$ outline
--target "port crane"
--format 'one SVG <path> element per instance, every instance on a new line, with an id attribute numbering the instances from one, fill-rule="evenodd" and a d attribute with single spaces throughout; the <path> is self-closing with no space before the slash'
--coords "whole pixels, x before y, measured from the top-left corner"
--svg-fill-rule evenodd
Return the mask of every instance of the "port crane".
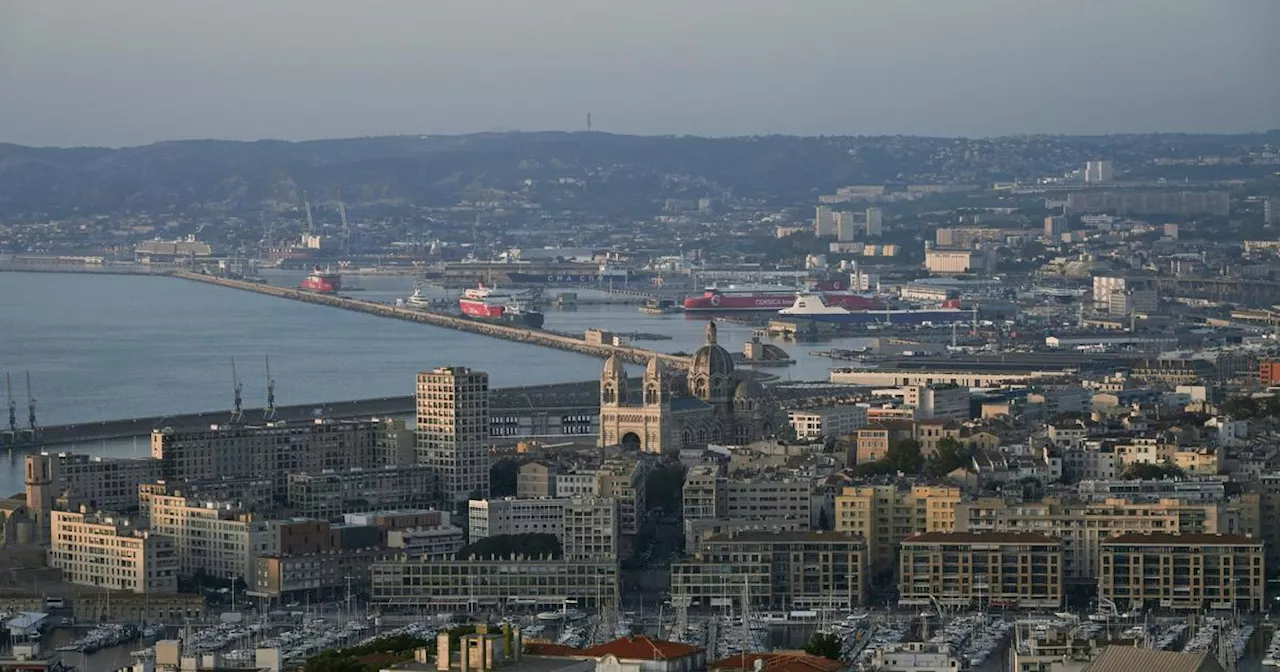
<path id="1" fill-rule="evenodd" d="M 26 384 L 28 400 L 28 424 L 30 429 L 34 432 L 38 427 L 36 411 L 36 399 L 32 396 L 30 371 L 26 371 Z"/>
<path id="2" fill-rule="evenodd" d="M 10 373 L 6 372 L 6 386 L 8 398 L 8 421 L 9 431 L 16 436 L 17 429 L 16 412 L 16 403 L 13 397 L 12 384 Z"/>
<path id="3" fill-rule="evenodd" d="M 238 424 L 243 420 L 242 401 L 242 392 L 243 386 L 238 377 L 234 357 L 231 360 L 231 365 L 233 377 L 234 403 L 234 409 L 231 416 L 231 424 Z"/>
<path id="4" fill-rule="evenodd" d="M 275 382 L 271 374 L 269 359 L 269 355 L 264 355 L 267 381 L 267 391 L 266 404 L 263 415 L 264 421 L 271 422 L 276 419 L 275 396 L 274 392 L 275 386 Z"/>

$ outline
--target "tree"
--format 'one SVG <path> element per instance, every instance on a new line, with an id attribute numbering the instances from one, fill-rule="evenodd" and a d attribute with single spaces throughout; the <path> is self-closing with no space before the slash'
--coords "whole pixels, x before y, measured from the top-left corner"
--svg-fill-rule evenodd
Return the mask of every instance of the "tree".
<path id="1" fill-rule="evenodd" d="M 885 459 L 893 466 L 894 470 L 907 474 L 920 474 L 924 464 L 920 443 L 913 439 L 901 439 L 890 444 Z"/>
<path id="2" fill-rule="evenodd" d="M 518 460 L 507 458 L 502 458 L 493 463 L 490 469 L 490 492 L 492 497 L 515 496 L 517 492 L 518 475 L 521 464 Z"/>
<path id="3" fill-rule="evenodd" d="M 830 530 L 831 528 L 830 522 L 827 514 L 827 510 L 825 507 L 820 509 L 818 524 L 818 528 L 821 530 Z"/>
<path id="4" fill-rule="evenodd" d="M 929 458 L 927 466 L 929 474 L 936 477 L 945 476 L 955 470 L 968 464 L 974 454 L 974 450 L 951 437 L 945 437 L 938 442 L 935 453 Z"/>
<path id="5" fill-rule="evenodd" d="M 805 652 L 811 655 L 823 657 L 834 660 L 840 660 L 843 648 L 843 644 L 841 639 L 835 635 L 821 632 L 816 632 L 811 638 L 805 648 Z"/>
<path id="6" fill-rule="evenodd" d="M 1129 465 L 1121 474 L 1122 480 L 1160 480 L 1166 478 L 1182 478 L 1186 476 L 1184 470 L 1167 461 L 1162 464 L 1136 463 Z"/>
<path id="7" fill-rule="evenodd" d="M 458 552 L 458 559 L 469 559 L 473 557 L 485 558 L 489 557 L 510 558 L 519 555 L 530 557 L 550 556 L 554 558 L 562 558 L 562 547 L 557 537 L 551 534 L 533 533 L 497 535 L 483 538 L 465 547 Z"/>
<path id="8" fill-rule="evenodd" d="M 654 510 L 661 509 L 668 513 L 682 511 L 683 486 L 685 478 L 685 469 L 679 462 L 668 462 L 660 465 L 648 474 L 644 486 L 647 507 Z"/>

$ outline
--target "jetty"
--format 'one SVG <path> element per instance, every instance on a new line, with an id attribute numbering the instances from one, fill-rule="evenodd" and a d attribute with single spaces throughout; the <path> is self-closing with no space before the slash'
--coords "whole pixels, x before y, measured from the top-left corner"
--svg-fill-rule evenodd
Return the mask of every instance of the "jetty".
<path id="1" fill-rule="evenodd" d="M 654 357 L 669 365 L 683 368 L 689 365 L 689 357 L 669 354 L 632 346 L 601 343 L 589 343 L 585 339 L 557 333 L 511 325 L 480 321 L 432 311 L 398 306 L 332 294 L 326 294 L 229 279 L 185 271 L 173 271 L 172 276 L 183 279 L 313 304 L 322 305 L 389 318 L 415 322 L 507 340 L 574 352 L 603 359 L 613 356 L 628 363 L 645 364 Z"/>

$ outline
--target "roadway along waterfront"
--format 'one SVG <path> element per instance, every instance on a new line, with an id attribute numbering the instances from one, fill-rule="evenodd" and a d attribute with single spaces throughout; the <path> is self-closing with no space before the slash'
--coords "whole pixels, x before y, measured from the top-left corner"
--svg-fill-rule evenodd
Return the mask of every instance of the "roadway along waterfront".
<path id="1" fill-rule="evenodd" d="M 644 364 L 656 357 L 668 364 L 683 367 L 688 365 L 689 358 L 635 347 L 588 343 L 583 339 L 532 329 L 479 321 L 438 313 L 327 294 L 322 294 L 255 283 L 239 281 L 183 271 L 175 271 L 172 275 L 179 278 L 282 298 L 345 309 L 379 316 L 415 322 L 507 340 L 554 348 L 602 358 L 613 356 L 632 364 Z"/>

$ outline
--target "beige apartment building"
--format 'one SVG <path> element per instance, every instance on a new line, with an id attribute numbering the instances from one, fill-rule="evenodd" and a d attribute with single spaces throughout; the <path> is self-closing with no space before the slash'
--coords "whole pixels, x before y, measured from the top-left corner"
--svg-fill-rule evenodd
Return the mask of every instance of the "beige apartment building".
<path id="1" fill-rule="evenodd" d="M 876 572 L 895 567 L 895 555 L 901 542 L 912 535 L 928 532 L 947 532 L 956 530 L 956 512 L 961 500 L 960 488 L 947 485 L 913 485 L 888 484 L 847 487 L 835 499 L 835 531 L 860 535 L 866 540 L 870 565 Z"/>
<path id="2" fill-rule="evenodd" d="M 253 577 L 255 555 L 271 551 L 271 536 L 265 523 L 255 519 L 252 514 L 230 503 L 200 501 L 176 494 L 164 494 L 152 492 L 150 496 L 149 524 L 152 533 L 171 539 L 178 562 L 178 571 L 183 576 L 205 575 L 228 580 L 243 579 L 248 583 Z"/>
<path id="3" fill-rule="evenodd" d="M 1109 498 L 1099 502 L 1047 498 L 1039 503 L 1009 502 L 995 498 L 985 498 L 961 504 L 955 508 L 955 530 L 969 532 L 1034 532 L 1061 539 L 1064 553 L 1064 573 L 1067 581 L 1092 582 L 1099 576 L 1102 543 L 1120 535 L 1133 533 L 1210 534 L 1242 534 L 1259 539 L 1260 522 L 1258 494 L 1246 494 L 1221 503 L 1184 501 L 1172 498 L 1155 501 L 1134 502 L 1124 498 Z"/>
<path id="4" fill-rule="evenodd" d="M 598 490 L 595 495 L 600 497 L 615 499 L 618 507 L 619 534 L 630 537 L 638 534 L 646 513 L 645 480 L 649 470 L 648 464 L 626 456 L 607 459 L 597 474 Z"/>
<path id="5" fill-rule="evenodd" d="M 178 563 L 172 539 L 135 528 L 127 519 L 97 513 L 52 511 L 50 515 L 51 535 L 49 566 L 63 570 L 64 580 L 74 584 L 139 593 L 174 593 L 177 589 Z"/>
<path id="6" fill-rule="evenodd" d="M 1131 533 L 1112 538 L 1102 543 L 1098 581 L 1099 595 L 1112 600 L 1122 608 L 1137 606 L 1198 612 L 1205 609 L 1257 612 L 1264 610 L 1266 581 L 1263 545 L 1261 540 L 1233 534 L 1199 534 Z"/>
<path id="7" fill-rule="evenodd" d="M 1034 533 L 1002 533 L 930 532 L 909 537 L 902 542 L 899 569 L 899 605 L 927 606 L 936 601 L 943 605 L 966 608 L 986 606 L 1016 608 L 1057 609 L 1061 607 L 1063 596 L 1063 553 L 1061 540 Z"/>
<path id="8" fill-rule="evenodd" d="M 680 599 L 690 606 L 713 607 L 738 607 L 748 598 L 755 607 L 777 610 L 829 608 L 846 609 L 863 603 L 866 598 L 867 570 L 867 551 L 864 539 L 850 534 L 827 531 L 794 531 L 788 532 L 746 531 L 707 538 L 692 560 L 673 564 L 671 572 L 671 593 L 673 600 Z"/>
<path id="9" fill-rule="evenodd" d="M 376 562 L 371 566 L 372 603 L 379 606 L 438 608 L 562 608 L 568 600 L 574 600 L 581 609 L 617 608 L 619 596 L 619 574 L 617 562 L 593 562 L 532 558 L 431 561 L 402 557 Z"/>
<path id="10" fill-rule="evenodd" d="M 416 444 L 417 462 L 432 466 L 438 475 L 440 488 L 439 495 L 443 502 L 461 503 L 473 498 L 486 498 L 489 493 L 489 375 L 463 367 L 441 367 L 428 372 L 420 372 L 417 377 L 416 407 L 417 411 L 417 429 Z"/>

